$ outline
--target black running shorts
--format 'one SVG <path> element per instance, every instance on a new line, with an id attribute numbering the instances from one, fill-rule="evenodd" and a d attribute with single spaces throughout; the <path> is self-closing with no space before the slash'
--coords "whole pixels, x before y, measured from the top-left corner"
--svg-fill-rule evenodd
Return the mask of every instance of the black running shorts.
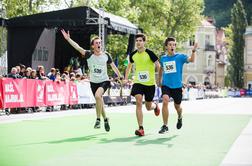
<path id="1" fill-rule="evenodd" d="M 91 86 L 91 89 L 94 96 L 95 96 L 95 94 L 98 88 L 101 87 L 105 90 L 104 91 L 105 93 L 107 89 L 111 87 L 110 81 L 103 81 L 105 82 L 97 83 L 90 82 Z"/>
<path id="2" fill-rule="evenodd" d="M 182 88 L 178 88 L 172 89 L 166 86 L 162 86 L 161 88 L 162 92 L 162 96 L 166 94 L 166 96 L 167 94 L 170 98 L 171 96 L 176 104 L 180 104 L 182 100 Z"/>
<path id="3" fill-rule="evenodd" d="M 131 95 L 134 96 L 138 94 L 144 95 L 145 97 L 145 101 L 150 102 L 153 100 L 155 93 L 155 85 L 149 86 L 144 85 L 137 83 L 135 83 L 135 85 L 134 83 L 131 91 Z"/>

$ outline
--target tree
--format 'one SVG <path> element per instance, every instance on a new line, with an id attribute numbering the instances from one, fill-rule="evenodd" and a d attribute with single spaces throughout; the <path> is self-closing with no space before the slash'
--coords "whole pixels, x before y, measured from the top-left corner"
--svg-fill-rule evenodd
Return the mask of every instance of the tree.
<path id="1" fill-rule="evenodd" d="M 147 47 L 151 48 L 158 55 L 165 50 L 163 50 L 163 42 L 167 36 L 172 36 L 176 37 L 178 41 L 184 41 L 194 34 L 194 31 L 199 24 L 202 18 L 201 14 L 203 10 L 203 0 L 136 0 L 120 0 L 122 1 L 114 0 L 99 0 L 97 4 L 95 4 L 95 8 L 102 8 L 106 11 L 126 18 L 132 22 L 138 25 L 144 32 L 147 36 Z M 111 55 L 118 55 L 116 52 L 125 53 L 126 53 L 126 50 L 119 50 L 121 49 L 125 49 L 125 45 L 127 45 L 127 40 L 123 38 L 120 40 L 111 38 L 108 40 L 112 41 L 107 45 L 108 48 L 112 48 L 114 44 L 114 40 L 121 42 L 121 45 L 117 46 L 118 50 L 110 50 L 115 52 Z M 123 63 L 125 61 L 119 61 L 119 68 Z M 125 43 L 122 42 L 126 41 Z"/>
<path id="2" fill-rule="evenodd" d="M 3 7 L 6 11 L 6 17 L 9 18 L 14 17 L 21 16 L 43 12 L 46 7 L 52 4 L 56 5 L 60 3 L 60 0 L 3 0 Z"/>
<path id="3" fill-rule="evenodd" d="M 232 42 L 233 37 L 232 26 L 230 23 L 225 29 L 224 27 L 225 35 L 225 43 L 227 43 L 226 48 L 227 48 L 227 52 L 230 52 L 232 50 L 233 44 L 233 40 Z M 225 86 L 228 87 L 232 86 L 231 83 L 231 78 L 230 74 L 232 69 L 230 65 L 228 63 L 227 68 L 227 74 L 225 76 L 224 83 L 225 81 Z M 230 54 L 226 55 L 228 56 L 228 59 L 230 59 Z"/>
<path id="4" fill-rule="evenodd" d="M 0 55 L 1 57 L 6 50 L 7 42 L 6 40 L 7 38 L 7 32 L 5 27 L 4 26 L 3 24 L 2 26 L 2 20 L 0 20 Z M 6 13 L 5 12 L 4 7 L 3 9 L 3 5 L 4 4 L 0 3 L 0 18 L 5 18 Z"/>
<path id="5" fill-rule="evenodd" d="M 201 14 L 203 10 L 203 1 L 199 0 L 173 0 L 171 5 L 170 14 L 166 16 L 168 21 L 166 27 L 167 31 L 166 32 L 166 36 L 175 36 L 179 41 L 183 41 L 188 40 L 188 38 L 195 34 L 191 32 L 195 32 L 196 26 L 198 26 L 200 22 L 203 18 Z"/>
<path id="6" fill-rule="evenodd" d="M 216 21 L 216 26 L 219 27 L 225 27 L 232 22 L 230 17 L 231 13 L 231 9 L 234 4 L 237 1 L 235 0 L 203 0 L 205 1 L 205 5 L 204 14 L 205 15 L 213 17 Z M 247 16 L 247 21 L 252 15 L 252 9 L 251 11 L 252 5 L 252 1 L 250 0 L 241 0 L 244 6 Z"/>
<path id="7" fill-rule="evenodd" d="M 233 35 L 232 36 L 232 40 L 233 44 L 232 49 L 230 53 L 230 57 L 229 61 L 231 66 L 230 67 L 230 73 L 231 81 L 234 87 L 242 88 L 244 84 L 244 50 L 245 42 L 243 36 L 245 32 L 247 25 L 246 14 L 242 3 L 241 0 L 237 0 L 237 1 L 234 5 L 231 11 L 231 17 L 232 25 L 231 27 Z"/>
<path id="8" fill-rule="evenodd" d="M 163 50 L 162 45 L 164 40 L 167 36 L 171 36 L 176 37 L 177 41 L 181 41 L 181 42 L 186 40 L 194 34 L 196 27 L 200 22 L 202 18 L 201 14 L 203 10 L 203 0 L 150 0 L 146 1 L 142 0 L 137 1 L 131 0 L 131 7 L 136 6 L 139 11 L 138 18 L 137 23 L 138 21 L 139 26 L 143 28 L 149 39 L 148 41 L 151 48 L 158 51 L 158 53 Z"/>
<path id="9" fill-rule="evenodd" d="M 79 6 L 90 6 L 94 3 L 93 2 L 92 0 L 64 0 L 65 5 L 69 8 Z"/>

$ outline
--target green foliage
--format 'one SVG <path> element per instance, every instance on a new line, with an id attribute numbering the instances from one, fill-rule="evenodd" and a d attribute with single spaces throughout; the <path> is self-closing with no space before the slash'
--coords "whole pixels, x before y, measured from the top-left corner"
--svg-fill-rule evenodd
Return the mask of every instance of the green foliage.
<path id="1" fill-rule="evenodd" d="M 54 4 L 56 5 L 60 3 L 60 0 L 3 0 L 3 7 L 6 11 L 6 17 L 9 18 L 14 17 L 21 16 L 38 13 L 43 11 L 43 9 L 47 6 L 52 5 L 50 4 Z"/>
<path id="2" fill-rule="evenodd" d="M 203 10 L 203 2 L 198 0 L 199 1 L 189 0 L 175 0 L 177 1 L 173 1 L 170 13 L 166 20 L 168 20 L 166 28 L 167 29 L 166 36 L 174 36 L 180 41 L 184 41 L 186 40 L 194 34 L 196 26 L 199 25 L 200 21 L 204 18 L 200 15 Z"/>
<path id="3" fill-rule="evenodd" d="M 231 13 L 232 26 L 231 27 L 233 35 L 232 36 L 232 41 L 233 43 L 232 48 L 230 54 L 229 61 L 231 66 L 230 67 L 229 72 L 231 80 L 233 86 L 240 88 L 242 88 L 244 83 L 244 75 L 243 77 L 244 71 L 244 50 L 245 42 L 243 36 L 245 32 L 247 25 L 246 15 L 242 2 L 239 0 L 234 4 Z"/>
<path id="4" fill-rule="evenodd" d="M 232 24 L 229 24 L 225 29 L 224 27 L 225 35 L 225 43 L 227 43 L 226 47 L 227 47 L 228 52 L 230 52 L 232 49 L 233 43 L 233 39 Z M 231 79 L 232 67 L 229 65 L 227 65 L 227 75 L 225 77 L 224 83 L 226 87 L 228 87 L 232 85 L 231 83 Z M 230 59 L 230 54 L 228 54 L 228 59 Z"/>
<path id="5" fill-rule="evenodd" d="M 106 11 L 126 18 L 137 25 L 144 30 L 144 32 L 147 36 L 147 43 L 146 47 L 151 48 L 158 56 L 163 50 L 163 42 L 167 36 L 173 36 L 177 38 L 177 41 L 184 41 L 194 34 L 196 26 L 199 25 L 200 21 L 202 18 L 201 14 L 203 10 L 203 0 L 136 0 L 123 0 L 119 1 L 115 0 L 99 0 L 97 4 L 95 4 L 95 8 L 102 8 Z M 122 40 L 117 42 L 119 42 L 121 47 L 116 50 L 117 52 L 125 54 L 126 50 L 127 42 Z M 113 42 L 107 44 L 107 48 L 114 48 L 114 42 Z M 119 61 L 119 68 L 122 66 L 124 61 Z M 113 50 L 111 50 L 113 55 L 119 55 L 113 53 Z M 123 48 L 125 50 L 119 50 Z M 122 57 L 125 58 L 125 55 Z"/>
<path id="6" fill-rule="evenodd" d="M 203 0 L 119 0 L 70 0 L 66 1 L 64 0 L 65 5 L 69 7 L 88 5 L 98 8 L 102 8 L 106 11 L 126 18 L 137 25 L 144 30 L 144 32 L 147 36 L 147 47 L 151 49 L 158 55 L 163 51 L 163 42 L 167 36 L 173 36 L 177 38 L 177 41 L 181 42 L 186 40 L 194 34 L 196 26 L 199 25 L 200 21 L 202 18 L 201 14 L 204 6 Z M 57 5 L 60 0 L 3 0 L 3 5 L 7 12 L 7 17 L 21 16 L 41 12 L 46 5 L 52 4 Z M 111 53 L 114 60 L 117 54 L 119 57 L 119 68 L 125 68 L 124 61 L 126 57 L 125 53 L 127 49 L 128 40 L 127 36 L 114 35 L 109 37 L 107 45 L 107 51 Z"/>
<path id="7" fill-rule="evenodd" d="M 113 58 L 114 62 L 117 58 L 118 62 L 118 67 L 119 71 L 125 71 L 126 67 L 124 64 L 124 62 L 127 58 L 126 52 L 127 48 L 128 40 L 128 36 L 118 35 L 109 35 L 108 38 L 107 44 L 106 51 L 110 53 Z M 111 68 L 108 71 L 110 76 L 113 72 Z M 124 74 L 123 72 L 122 74 Z"/>
<path id="8" fill-rule="evenodd" d="M 224 83 L 225 87 L 231 87 L 231 81 L 229 80 L 231 80 L 229 75 L 226 75 L 224 79 Z"/>
<path id="9" fill-rule="evenodd" d="M 79 6 L 93 6 L 94 2 L 95 1 L 89 0 L 72 0 L 68 1 L 64 0 L 66 6 L 70 7 L 68 8 Z"/>
<path id="10" fill-rule="evenodd" d="M 7 49 L 7 31 L 4 27 L 0 27 L 0 56 L 4 55 L 3 54 Z"/>
<path id="11" fill-rule="evenodd" d="M 225 27 L 232 22 L 230 17 L 231 13 L 231 9 L 233 5 L 237 0 L 204 0 L 205 2 L 205 6 L 204 15 L 211 16 L 215 18 L 217 27 Z M 241 0 L 244 5 L 245 10 L 247 14 L 247 21 L 252 15 L 252 1 L 250 0 Z M 252 24 L 252 22 L 249 23 Z"/>

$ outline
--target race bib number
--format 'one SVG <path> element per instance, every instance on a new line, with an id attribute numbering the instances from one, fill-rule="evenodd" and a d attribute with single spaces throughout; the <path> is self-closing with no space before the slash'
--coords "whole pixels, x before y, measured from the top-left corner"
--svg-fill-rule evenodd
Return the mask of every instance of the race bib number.
<path id="1" fill-rule="evenodd" d="M 99 65 L 93 65 L 93 72 L 94 76 L 101 76 L 103 72 L 103 66 Z"/>
<path id="2" fill-rule="evenodd" d="M 163 69 L 164 67 L 164 72 L 167 73 L 175 73 L 176 71 L 176 65 L 175 61 L 170 61 L 168 62 L 164 62 L 164 63 L 163 67 L 164 65 Z"/>
<path id="3" fill-rule="evenodd" d="M 138 72 L 138 80 L 141 82 L 146 82 L 150 80 L 149 76 L 149 72 L 147 71 L 141 71 L 143 72 Z"/>

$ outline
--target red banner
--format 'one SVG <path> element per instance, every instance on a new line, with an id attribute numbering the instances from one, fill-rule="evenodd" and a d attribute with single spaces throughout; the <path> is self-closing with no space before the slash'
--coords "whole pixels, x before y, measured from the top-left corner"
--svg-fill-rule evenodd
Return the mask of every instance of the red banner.
<path id="1" fill-rule="evenodd" d="M 38 80 L 37 79 L 35 83 L 35 87 L 36 87 L 34 91 L 35 97 L 34 96 L 35 101 L 34 102 L 35 106 L 46 106 L 45 101 L 45 87 L 46 81 Z"/>
<path id="2" fill-rule="evenodd" d="M 46 81 L 45 92 L 45 104 L 49 106 L 65 104 L 69 104 L 69 92 L 68 83 L 60 82 L 56 83 L 51 81 Z"/>
<path id="3" fill-rule="evenodd" d="M 3 108 L 3 96 L 2 91 L 3 93 L 2 86 L 2 79 L 0 79 L 0 108 Z"/>
<path id="4" fill-rule="evenodd" d="M 54 82 L 50 80 L 44 81 L 40 80 L 24 79 L 18 79 L 4 78 L 0 80 L 0 108 L 12 108 L 27 107 L 46 106 L 50 106 L 66 104 L 78 104 L 78 98 L 77 85 L 73 82 L 66 83 L 64 82 Z"/>
<path id="5" fill-rule="evenodd" d="M 78 96 L 77 85 L 73 82 L 69 82 L 69 104 L 71 105 L 78 104 Z"/>
<path id="6" fill-rule="evenodd" d="M 27 106 L 26 101 L 28 101 L 24 99 L 26 99 L 26 87 L 27 87 L 26 83 L 27 83 L 26 79 L 11 79 L 5 78 L 3 79 L 2 80 L 2 90 L 3 103 L 2 103 L 5 108 L 10 108 L 25 107 Z"/>

